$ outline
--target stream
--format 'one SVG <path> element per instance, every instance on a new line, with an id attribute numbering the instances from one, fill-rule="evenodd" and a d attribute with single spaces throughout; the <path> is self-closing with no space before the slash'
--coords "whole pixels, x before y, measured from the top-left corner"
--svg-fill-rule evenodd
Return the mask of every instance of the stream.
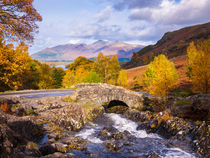
<path id="1" fill-rule="evenodd" d="M 115 157 L 119 158 L 126 157 L 148 157 L 148 155 L 155 154 L 163 158 L 193 158 L 198 156 L 191 151 L 187 149 L 185 151 L 177 147 L 167 147 L 168 140 L 165 139 L 156 134 L 147 134 L 145 130 L 136 130 L 138 125 L 138 124 L 126 118 L 119 114 L 111 113 L 104 113 L 104 114 L 95 119 L 94 121 L 89 123 L 80 131 L 75 133 L 75 136 L 80 137 L 87 140 L 87 150 L 83 151 L 73 151 L 74 154 L 80 157 L 98 157 L 102 158 L 109 157 Z M 110 151 L 108 147 L 104 144 L 111 144 L 114 149 L 119 151 Z M 105 129 L 105 136 L 99 133 Z M 91 156 L 87 156 L 88 153 L 93 153 L 89 155 Z"/>

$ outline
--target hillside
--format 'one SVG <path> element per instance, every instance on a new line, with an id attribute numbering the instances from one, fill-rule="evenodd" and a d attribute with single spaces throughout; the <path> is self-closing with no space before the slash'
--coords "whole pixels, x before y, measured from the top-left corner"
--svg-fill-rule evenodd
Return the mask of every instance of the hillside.
<path id="1" fill-rule="evenodd" d="M 132 56 L 134 51 L 135 53 L 144 47 L 141 45 L 127 44 L 127 43 L 115 41 L 113 42 L 98 40 L 100 41 L 95 42 L 91 44 L 69 44 L 56 46 L 51 48 L 47 48 L 39 52 L 32 55 L 33 58 L 42 61 L 62 61 L 73 60 L 77 58 L 79 56 L 83 56 L 88 58 L 92 58 L 97 56 L 99 52 L 101 52 L 105 55 L 109 55 L 110 56 L 115 54 L 122 60 L 128 61 Z"/>
<path id="2" fill-rule="evenodd" d="M 127 68 L 131 68 L 143 65 L 148 64 L 152 58 L 153 57 L 158 55 L 159 54 L 166 54 L 169 58 L 178 57 L 176 56 L 186 55 L 186 49 L 190 42 L 193 41 L 201 40 L 205 39 L 210 38 L 210 22 L 204 24 L 187 27 L 172 32 L 168 32 L 164 34 L 164 36 L 154 45 L 150 45 L 145 47 L 138 52 L 133 54 L 133 55 L 130 62 L 126 63 L 123 67 L 129 69 Z"/>
<path id="3" fill-rule="evenodd" d="M 173 61 L 177 70 L 177 74 L 178 72 L 179 79 L 177 83 L 177 88 L 180 90 L 187 90 L 192 88 L 192 86 L 191 82 L 187 76 L 186 74 L 188 70 L 187 65 L 187 60 L 186 56 L 179 56 L 174 58 L 170 60 Z M 135 79 L 136 77 L 141 75 L 146 71 L 147 67 L 147 65 L 143 66 L 141 66 L 129 69 L 127 69 L 128 79 L 128 83 L 129 89 L 132 89 L 136 88 L 134 86 Z"/>

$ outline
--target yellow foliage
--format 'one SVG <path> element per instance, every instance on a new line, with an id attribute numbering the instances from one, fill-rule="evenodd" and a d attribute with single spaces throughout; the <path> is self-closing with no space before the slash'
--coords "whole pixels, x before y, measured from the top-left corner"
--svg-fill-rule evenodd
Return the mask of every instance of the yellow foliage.
<path id="1" fill-rule="evenodd" d="M 157 57 L 155 57 L 154 61 L 150 63 L 146 71 L 143 76 L 144 87 L 148 88 L 149 92 L 154 95 L 165 96 L 169 90 L 173 88 L 178 79 L 178 77 L 174 64 L 167 59 L 165 55 L 162 54 Z"/>
<path id="2" fill-rule="evenodd" d="M 118 77 L 120 72 L 120 68 L 121 70 L 120 66 L 117 56 L 118 55 L 113 55 L 111 59 L 109 60 L 108 73 L 109 74 L 108 83 L 115 85 L 117 84 Z"/>
<path id="3" fill-rule="evenodd" d="M 121 68 L 120 67 L 118 59 L 116 55 L 112 55 L 114 56 L 111 58 L 107 56 L 105 56 L 101 53 L 99 53 L 98 56 L 95 61 L 95 71 L 99 74 L 100 78 L 103 83 L 107 83 L 115 85 L 117 84 L 117 81 L 119 74 Z"/>
<path id="4" fill-rule="evenodd" d="M 50 68 L 51 67 L 45 64 L 40 64 L 42 65 L 38 65 L 37 69 L 39 73 L 39 81 L 38 85 L 39 89 L 48 89 L 53 88 L 53 82 L 52 73 L 52 69 Z"/>
<path id="5" fill-rule="evenodd" d="M 202 91 L 200 92 L 206 93 L 208 92 L 210 85 L 209 87 L 210 81 L 210 39 L 206 40 L 201 43 L 198 43 L 195 47 L 194 42 L 191 42 L 188 48 L 187 49 L 188 63 L 188 67 L 189 69 L 188 74 L 190 78 L 192 81 L 194 89 L 195 90 Z"/>
<path id="6" fill-rule="evenodd" d="M 14 46 L 12 44 L 6 45 L 5 42 L 0 41 L 0 90 L 4 90 L 11 89 L 17 90 L 18 88 L 22 86 L 25 73 L 29 70 L 29 63 L 32 59 L 28 55 L 27 49 L 28 49 L 27 45 L 22 44 L 18 45 L 14 50 Z"/>
<path id="7" fill-rule="evenodd" d="M 76 83 L 75 80 L 76 82 L 75 75 L 73 74 L 74 73 L 69 70 L 68 71 L 67 69 L 66 74 L 63 79 L 62 86 L 66 88 L 69 88 Z"/>
<path id="8" fill-rule="evenodd" d="M 99 75 L 102 81 L 102 82 L 107 83 L 108 79 L 110 75 L 108 71 L 109 71 L 109 57 L 105 56 L 101 53 L 99 53 L 97 59 L 96 57 L 95 65 L 95 69 L 96 71 Z"/>
<path id="9" fill-rule="evenodd" d="M 121 70 L 119 74 L 118 81 L 118 85 L 125 87 L 127 84 L 128 77 L 127 76 L 127 71 L 125 70 Z"/>
<path id="10" fill-rule="evenodd" d="M 94 61 L 91 60 L 84 57 L 80 57 L 82 56 L 79 57 L 72 63 L 70 65 L 67 71 L 66 70 L 66 75 L 65 75 L 62 83 L 63 87 L 69 88 L 73 85 L 79 83 L 84 82 L 84 80 L 85 80 L 88 73 L 89 72 L 91 72 L 94 66 Z"/>

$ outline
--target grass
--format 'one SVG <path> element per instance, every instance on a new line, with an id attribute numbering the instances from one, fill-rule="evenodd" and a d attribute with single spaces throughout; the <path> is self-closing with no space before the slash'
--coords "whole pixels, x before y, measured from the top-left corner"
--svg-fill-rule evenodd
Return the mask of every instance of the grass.
<path id="1" fill-rule="evenodd" d="M 93 107 L 97 107 L 97 104 L 93 103 L 86 103 L 84 106 L 85 109 L 89 109 Z"/>
<path id="2" fill-rule="evenodd" d="M 188 105 L 192 105 L 192 102 L 189 100 L 181 100 L 177 101 L 175 105 L 178 106 Z"/>
<path id="3" fill-rule="evenodd" d="M 31 116 L 35 115 L 36 114 L 34 110 L 32 109 L 28 109 L 30 110 L 26 111 L 26 115 Z"/>
<path id="4" fill-rule="evenodd" d="M 177 90 L 179 89 L 175 90 L 171 93 L 173 93 L 178 96 L 184 97 L 192 95 L 194 93 L 190 90 Z"/>
<path id="5" fill-rule="evenodd" d="M 63 98 L 62 97 L 62 101 L 72 103 L 77 103 L 77 101 L 72 99 L 71 96 L 67 96 Z"/>

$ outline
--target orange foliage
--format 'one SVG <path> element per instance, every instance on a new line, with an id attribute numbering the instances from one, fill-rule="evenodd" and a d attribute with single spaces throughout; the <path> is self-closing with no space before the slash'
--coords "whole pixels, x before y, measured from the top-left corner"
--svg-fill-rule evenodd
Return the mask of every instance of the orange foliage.
<path id="1" fill-rule="evenodd" d="M 10 112 L 10 109 L 7 102 L 3 102 L 3 100 L 0 106 L 0 109 L 4 111 L 5 112 Z"/>
<path id="2" fill-rule="evenodd" d="M 33 41 L 33 34 L 31 33 L 35 32 L 38 27 L 36 23 L 34 22 L 43 20 L 42 19 L 42 18 L 33 6 L 33 1 L 35 0 L 0 0 L 0 9 L 1 7 L 0 14 L 0 36 L 6 40 L 7 38 L 10 42 L 12 40 L 19 41 L 17 40 L 24 41 Z"/>

